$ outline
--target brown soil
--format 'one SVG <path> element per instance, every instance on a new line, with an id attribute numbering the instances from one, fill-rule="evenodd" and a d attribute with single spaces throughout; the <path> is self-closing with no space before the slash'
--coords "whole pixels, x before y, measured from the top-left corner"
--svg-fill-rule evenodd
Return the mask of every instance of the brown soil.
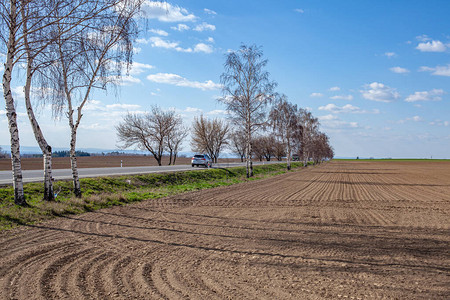
<path id="1" fill-rule="evenodd" d="M 33 226 L 23 227 L 0 234 L 0 299 L 320 299 L 450 299 L 450 162 L 351 162 L 335 161 L 324 165 L 263 180 L 196 192 L 68 217 Z"/>
<path id="2" fill-rule="evenodd" d="M 157 166 L 157 163 L 153 156 L 90 156 L 88 157 L 77 157 L 77 163 L 79 168 L 93 168 L 116 167 L 120 167 L 122 161 L 124 167 L 149 166 Z M 23 170 L 39 170 L 43 169 L 43 158 L 22 158 L 21 161 Z M 66 156 L 61 158 L 52 158 L 52 165 L 54 169 L 70 169 L 70 159 Z M 0 160 L 0 171 L 11 170 L 11 160 L 6 158 Z M 177 165 L 190 164 L 191 162 L 191 157 L 179 157 L 176 161 Z M 169 162 L 169 157 L 163 157 L 162 164 L 167 166 Z M 222 163 L 227 162 L 238 161 L 237 159 L 219 159 Z"/>

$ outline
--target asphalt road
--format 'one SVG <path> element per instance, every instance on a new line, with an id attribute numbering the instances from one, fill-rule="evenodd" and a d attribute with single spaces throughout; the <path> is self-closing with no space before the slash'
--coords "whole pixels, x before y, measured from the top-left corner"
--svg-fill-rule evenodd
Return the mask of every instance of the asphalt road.
<path id="1" fill-rule="evenodd" d="M 135 167 L 129 167 L 97 168 L 79 168 L 78 170 L 80 178 L 91 177 L 140 174 L 150 173 L 167 172 L 193 170 L 202 170 L 202 167 L 194 168 L 190 165 L 176 165 L 174 166 L 157 166 Z M 22 173 L 24 182 L 38 182 L 43 181 L 43 170 L 23 170 Z M 71 169 L 54 169 L 51 174 L 55 180 L 64 180 L 71 179 L 72 177 Z M 0 171 L 0 185 L 12 184 L 12 171 Z M 246 163 L 224 163 L 222 164 L 214 164 L 211 168 L 223 168 L 239 166 L 244 166 Z M 273 163 L 281 163 L 277 161 L 271 162 L 254 162 L 253 165 Z"/>

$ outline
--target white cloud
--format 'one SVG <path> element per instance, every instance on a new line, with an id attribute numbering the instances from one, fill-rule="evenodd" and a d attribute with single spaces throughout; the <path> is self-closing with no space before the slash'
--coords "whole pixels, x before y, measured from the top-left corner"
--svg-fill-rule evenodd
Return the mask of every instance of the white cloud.
<path id="1" fill-rule="evenodd" d="M 146 70 L 154 69 L 155 67 L 151 65 L 137 62 L 133 62 L 129 67 L 128 73 L 131 75 L 138 75 L 142 73 Z M 126 63 L 123 63 L 123 73 L 126 73 Z"/>
<path id="2" fill-rule="evenodd" d="M 124 75 L 126 76 L 121 76 L 116 78 L 116 84 L 124 86 L 126 86 L 134 84 L 141 83 L 141 81 L 140 79 L 129 75 Z"/>
<path id="3" fill-rule="evenodd" d="M 179 46 L 179 42 L 172 42 L 164 40 L 159 37 L 151 37 L 150 39 L 152 48 L 153 47 L 156 47 L 160 48 L 171 49 L 175 50 L 178 52 L 191 52 L 194 51 L 190 48 L 183 48 Z"/>
<path id="4" fill-rule="evenodd" d="M 369 84 L 364 85 L 365 90 L 361 90 L 362 95 L 365 99 L 373 101 L 384 102 L 392 102 L 396 100 L 400 97 L 400 94 L 395 89 L 378 82 L 374 82 Z"/>
<path id="5" fill-rule="evenodd" d="M 176 30 L 182 32 L 180 31 L 185 31 L 190 29 L 190 27 L 188 25 L 184 24 L 179 24 L 176 26 L 172 26 L 171 29 Z"/>
<path id="6" fill-rule="evenodd" d="M 189 13 L 186 9 L 178 6 L 174 6 L 167 2 L 149 1 L 148 0 L 143 3 L 142 8 L 142 13 L 143 11 L 142 17 L 150 19 L 156 19 L 163 22 L 193 22 L 198 18 L 193 14 Z"/>
<path id="7" fill-rule="evenodd" d="M 364 110 L 356 106 L 349 104 L 348 104 L 341 107 L 331 103 L 324 106 L 320 106 L 317 110 L 328 111 L 335 114 L 340 113 L 346 113 L 365 114 L 369 113 L 378 114 L 379 112 L 380 111 L 376 109 L 371 111 Z"/>
<path id="8" fill-rule="evenodd" d="M 417 40 L 423 42 L 429 41 L 432 39 L 427 36 L 428 35 L 422 34 L 424 35 L 416 36 L 416 38 Z"/>
<path id="9" fill-rule="evenodd" d="M 340 91 L 340 87 L 336 86 L 334 87 L 332 87 L 328 90 L 331 91 Z"/>
<path id="10" fill-rule="evenodd" d="M 210 31 L 214 31 L 216 29 L 215 25 L 209 24 L 205 22 L 204 22 L 195 26 L 193 30 L 196 31 L 200 32 L 208 30 Z"/>
<path id="11" fill-rule="evenodd" d="M 446 65 L 448 66 L 437 66 L 434 68 L 423 66 L 418 70 L 420 71 L 426 71 L 431 72 L 432 75 L 443 76 L 450 76 L 450 64 Z"/>
<path id="12" fill-rule="evenodd" d="M 214 38 L 210 37 L 208 37 L 207 42 L 214 43 L 215 42 Z"/>
<path id="13" fill-rule="evenodd" d="M 441 89 L 434 89 L 430 91 L 416 92 L 408 96 L 405 100 L 407 102 L 426 101 L 441 101 L 442 99 L 441 94 L 442 96 L 445 92 Z"/>
<path id="14" fill-rule="evenodd" d="M 302 9 L 296 8 L 298 9 L 294 9 L 294 11 L 300 13 L 304 13 L 304 10 Z"/>
<path id="15" fill-rule="evenodd" d="M 448 127 L 450 124 L 450 122 L 448 121 L 443 121 L 439 119 L 436 120 L 429 123 L 429 124 L 433 126 L 441 126 Z"/>
<path id="16" fill-rule="evenodd" d="M 128 111 L 134 113 L 144 113 L 140 110 L 141 106 L 136 104 L 131 104 L 119 103 L 104 105 L 101 101 L 95 100 L 90 100 L 86 105 L 84 109 L 87 111 L 96 111 L 95 116 L 100 117 L 106 118 L 111 121 L 115 121 L 118 116 L 122 116 Z"/>
<path id="17" fill-rule="evenodd" d="M 197 81 L 191 81 L 176 74 L 164 73 L 156 73 L 158 74 L 147 75 L 147 79 L 153 82 L 169 84 L 177 86 L 197 88 L 203 90 L 209 90 L 220 89 L 222 85 L 212 82 L 214 81 L 209 80 L 202 83 Z"/>
<path id="18" fill-rule="evenodd" d="M 214 11 L 207 8 L 205 8 L 204 11 L 206 14 L 215 15 L 217 15 L 217 12 Z"/>
<path id="19" fill-rule="evenodd" d="M 214 110 L 207 112 L 207 115 L 226 115 L 229 113 L 225 110 Z"/>
<path id="20" fill-rule="evenodd" d="M 417 47 L 415 48 L 423 52 L 445 52 L 447 48 L 441 41 L 432 40 L 432 41 L 425 42 L 419 43 Z"/>
<path id="21" fill-rule="evenodd" d="M 136 38 L 136 43 L 143 44 L 147 44 L 151 41 L 149 39 L 141 38 L 137 39 Z"/>
<path id="22" fill-rule="evenodd" d="M 330 97 L 330 99 L 337 100 L 346 100 L 350 101 L 353 100 L 353 96 L 351 95 L 338 95 Z"/>
<path id="23" fill-rule="evenodd" d="M 95 100 L 90 100 L 89 103 L 88 101 L 84 107 L 84 110 L 87 111 L 104 111 L 106 110 L 104 106 L 101 101 Z"/>
<path id="24" fill-rule="evenodd" d="M 408 121 L 419 122 L 423 121 L 423 118 L 419 116 L 414 116 L 412 117 L 411 117 L 397 121 L 397 123 L 402 124 L 406 123 Z"/>
<path id="25" fill-rule="evenodd" d="M 310 97 L 323 97 L 324 95 L 322 93 L 316 92 L 314 92 L 310 94 Z"/>
<path id="26" fill-rule="evenodd" d="M 386 52 L 383 54 L 389 58 L 393 58 L 392 57 L 396 56 L 396 53 L 394 52 Z"/>
<path id="27" fill-rule="evenodd" d="M 184 111 L 185 112 L 190 112 L 197 113 L 202 112 L 202 109 L 198 108 L 187 107 Z"/>
<path id="28" fill-rule="evenodd" d="M 160 29 L 150 29 L 149 32 L 151 32 L 161 36 L 167 36 L 169 35 L 168 32 L 165 31 Z"/>
<path id="29" fill-rule="evenodd" d="M 118 103 L 114 104 L 106 105 L 106 109 L 114 109 L 129 110 L 133 110 L 140 109 L 141 107 L 140 105 L 134 104 L 125 104 Z"/>
<path id="30" fill-rule="evenodd" d="M 400 67 L 396 66 L 398 67 L 394 67 L 390 68 L 390 72 L 391 70 L 392 72 L 400 74 L 405 73 L 409 73 L 410 71 L 408 69 Z"/>
<path id="31" fill-rule="evenodd" d="M 321 121 L 337 120 L 339 118 L 336 116 L 331 114 L 327 114 L 329 115 L 320 116 L 317 118 Z"/>
<path id="32" fill-rule="evenodd" d="M 198 52 L 211 53 L 213 52 L 213 48 L 209 45 L 202 43 L 198 43 L 200 44 L 195 45 L 194 50 L 194 52 Z"/>
<path id="33" fill-rule="evenodd" d="M 325 116 L 320 116 L 318 117 L 323 127 L 331 129 L 353 129 L 358 128 L 361 126 L 356 122 L 349 122 L 341 120 L 338 118 L 331 115 L 327 115 Z"/>

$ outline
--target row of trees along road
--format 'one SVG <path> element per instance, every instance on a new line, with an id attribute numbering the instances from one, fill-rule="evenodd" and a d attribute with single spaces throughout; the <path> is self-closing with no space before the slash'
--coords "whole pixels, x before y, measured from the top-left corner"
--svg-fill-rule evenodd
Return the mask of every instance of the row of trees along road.
<path id="1" fill-rule="evenodd" d="M 27 205 L 24 195 L 20 155 L 19 128 L 18 130 L 16 107 L 11 88 L 12 79 L 18 66 L 24 66 L 26 76 L 24 88 L 25 104 L 30 122 L 37 142 L 42 151 L 44 159 L 44 200 L 54 200 L 52 181 L 51 162 L 52 148 L 47 142 L 35 116 L 31 99 L 32 95 L 51 102 L 55 116 L 67 116 L 71 134 L 70 146 L 74 193 L 77 197 L 81 196 L 75 153 L 77 133 L 83 114 L 83 109 L 93 89 L 106 89 L 109 84 L 114 84 L 131 62 L 132 42 L 137 33 L 137 27 L 134 18 L 139 11 L 143 0 L 77 0 L 29 1 L 11 0 L 0 2 L 0 49 L 5 57 L 2 81 L 10 136 L 14 194 L 15 203 L 19 205 Z"/>
<path id="2" fill-rule="evenodd" d="M 285 155 L 287 159 L 287 168 L 291 169 L 291 163 L 293 152 L 301 156 L 306 164 L 308 159 L 312 158 L 317 162 L 326 158 L 332 158 L 334 154 L 327 136 L 318 130 L 319 122 L 311 113 L 290 103 L 285 95 L 281 95 L 275 92 L 276 82 L 269 80 L 269 74 L 265 69 L 268 61 L 264 59 L 261 48 L 254 45 L 250 46 L 242 45 L 239 50 L 228 54 L 225 64 L 225 71 L 221 77 L 223 97 L 218 100 L 226 106 L 236 130 L 231 142 L 241 157 L 245 157 L 247 170 L 247 177 L 253 176 L 252 159 L 252 146 L 259 144 L 258 152 L 265 153 L 261 155 L 269 158 L 273 155 L 279 158 Z M 257 137 L 262 131 L 266 131 L 270 127 L 272 136 Z M 272 108 L 268 112 L 268 106 L 272 103 Z"/>
<path id="3" fill-rule="evenodd" d="M 287 160 L 287 170 L 291 169 L 291 163 L 293 155 L 303 159 L 305 167 L 310 159 L 319 162 L 334 155 L 327 136 L 319 131 L 319 122 L 309 111 L 300 108 L 288 101 L 287 96 L 278 94 L 274 90 L 277 84 L 269 79 L 269 74 L 265 69 L 267 63 L 259 47 L 242 45 L 239 50 L 228 54 L 225 64 L 225 71 L 221 77 L 223 88 L 223 96 L 218 100 L 225 104 L 229 113 L 229 122 L 217 118 L 210 120 L 202 115 L 194 118 L 190 129 L 184 126 L 181 119 L 173 110 L 164 111 L 155 105 L 150 112 L 145 114 L 134 114 L 128 113 L 116 128 L 118 138 L 122 148 L 136 146 L 140 149 L 149 151 L 161 166 L 161 157 L 168 152 L 170 157 L 169 164 L 175 163 L 176 157 L 182 143 L 189 133 L 191 134 L 191 150 L 200 153 L 207 153 L 216 163 L 221 152 L 226 148 L 230 149 L 246 162 L 247 172 L 247 177 L 253 176 L 252 156 L 262 159 L 270 160 L 274 158 L 281 160 L 285 156 Z"/>

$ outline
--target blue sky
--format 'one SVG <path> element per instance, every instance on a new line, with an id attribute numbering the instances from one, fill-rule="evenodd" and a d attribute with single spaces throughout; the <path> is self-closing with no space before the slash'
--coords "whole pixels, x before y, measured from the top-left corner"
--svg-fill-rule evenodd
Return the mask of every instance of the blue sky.
<path id="1" fill-rule="evenodd" d="M 291 102 L 310 110 L 321 121 L 321 130 L 329 135 L 337 157 L 417 157 L 450 158 L 450 7 L 450 1 L 226 1 L 188 1 L 169 1 L 162 5 L 148 0 L 145 6 L 147 27 L 141 34 L 135 46 L 134 65 L 128 77 L 124 78 L 117 95 L 112 90 L 107 94 L 95 93 L 85 111 L 78 137 L 78 148 L 116 149 L 115 126 L 127 111 L 136 112 L 149 111 L 152 105 L 158 105 L 165 109 L 176 109 L 187 125 L 201 113 L 209 117 L 226 118 L 225 107 L 215 100 L 221 95 L 220 80 L 227 51 L 237 49 L 242 43 L 262 46 L 272 79 L 278 82 L 277 92 L 286 94 Z M 55 147 L 69 147 L 69 132 L 66 117 L 54 121 L 47 106 L 41 106 L 39 119 L 49 143 Z M 20 80 L 13 83 L 18 104 L 21 144 L 28 147 L 36 145 L 23 108 Z M 3 105 L 0 109 L 0 145 L 9 145 L 9 135 Z M 190 151 L 189 141 L 182 150 Z"/>

